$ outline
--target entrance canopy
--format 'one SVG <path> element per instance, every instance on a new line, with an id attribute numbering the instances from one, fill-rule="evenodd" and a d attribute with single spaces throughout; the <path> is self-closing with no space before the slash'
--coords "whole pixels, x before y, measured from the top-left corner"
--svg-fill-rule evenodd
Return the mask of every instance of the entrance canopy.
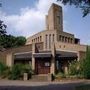
<path id="1" fill-rule="evenodd" d="M 76 52 L 72 52 L 62 51 L 56 51 L 56 56 L 55 54 L 56 58 L 65 59 L 76 59 L 77 57 L 77 53 Z M 28 60 L 32 58 L 32 53 L 33 52 L 22 52 L 20 53 L 15 53 L 14 56 L 15 59 L 28 59 Z M 34 53 L 33 56 L 36 58 L 51 58 L 52 57 L 52 53 L 50 52 L 41 52 L 37 53 Z"/>
<path id="2" fill-rule="evenodd" d="M 65 60 L 68 59 L 76 59 L 77 57 L 77 53 L 73 52 L 61 51 L 56 51 L 56 58 L 65 59 Z"/>
<path id="3" fill-rule="evenodd" d="M 23 59 L 21 60 L 26 59 L 31 59 L 32 57 L 32 52 L 23 52 L 19 53 L 15 53 L 14 56 L 15 59 Z"/>
<path id="4" fill-rule="evenodd" d="M 20 53 L 15 53 L 14 56 L 15 59 L 31 59 L 32 58 L 32 52 L 22 52 Z M 33 56 L 36 58 L 50 58 L 52 56 L 51 52 L 41 52 L 39 53 L 34 53 Z"/>
<path id="5" fill-rule="evenodd" d="M 49 58 L 53 55 L 50 53 L 36 53 L 32 55 L 36 58 Z"/>

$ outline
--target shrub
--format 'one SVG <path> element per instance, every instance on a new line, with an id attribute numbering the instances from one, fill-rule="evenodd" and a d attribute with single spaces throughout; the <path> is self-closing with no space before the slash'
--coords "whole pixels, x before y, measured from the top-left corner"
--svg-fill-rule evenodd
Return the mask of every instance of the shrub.
<path id="1" fill-rule="evenodd" d="M 27 64 L 23 66 L 22 76 L 24 72 L 25 73 L 28 73 L 28 78 L 31 78 L 32 74 L 34 74 L 33 70 L 32 69 L 31 65 Z"/>
<path id="2" fill-rule="evenodd" d="M 2 78 L 8 78 L 8 77 L 10 74 L 10 68 L 8 67 L 3 71 Z"/>
<path id="3" fill-rule="evenodd" d="M 0 62 L 0 76 L 1 76 L 6 67 L 4 64 Z"/>
<path id="4" fill-rule="evenodd" d="M 33 72 L 32 69 L 30 65 L 17 64 L 12 67 L 11 72 L 9 78 L 9 79 L 13 79 L 14 80 L 22 78 L 24 73 L 28 73 L 29 76 L 30 74 L 30 78 Z"/>
<path id="5" fill-rule="evenodd" d="M 55 76 L 56 80 L 57 79 L 65 78 L 66 77 L 64 73 L 60 72 L 58 72 Z"/>
<path id="6" fill-rule="evenodd" d="M 33 71 L 31 65 L 27 64 L 25 65 L 23 65 L 23 72 L 25 73 L 29 73 L 33 74 Z"/>
<path id="7" fill-rule="evenodd" d="M 31 77 L 33 73 L 33 71 L 31 65 L 27 64 L 23 65 L 25 64 L 16 64 L 14 65 L 10 68 L 8 67 L 4 64 L 0 62 L 0 76 L 1 78 L 5 78 L 8 77 L 8 79 L 16 80 L 17 79 L 21 79 L 22 78 L 24 73 L 28 73 L 29 78 L 31 78 Z"/>
<path id="8" fill-rule="evenodd" d="M 69 74 L 72 75 L 77 75 L 77 77 L 82 78 L 90 79 L 90 47 L 87 47 L 87 50 L 85 59 L 81 60 L 78 62 L 79 61 L 75 61 L 71 63 L 70 62 L 69 69 Z"/>
<path id="9" fill-rule="evenodd" d="M 9 67 L 8 67 L 4 64 L 0 62 L 0 76 L 3 78 L 7 77 L 9 73 L 10 69 L 9 71 Z"/>
<path id="10" fill-rule="evenodd" d="M 72 61 L 69 65 L 69 73 L 68 71 L 69 75 L 78 75 L 79 73 L 79 62 L 77 61 Z"/>
<path id="11" fill-rule="evenodd" d="M 87 48 L 86 57 L 83 62 L 83 72 L 84 78 L 89 79 L 90 79 L 90 48 L 88 46 Z"/>
<path id="12" fill-rule="evenodd" d="M 14 65 L 11 69 L 9 79 L 11 79 L 15 80 L 20 78 L 22 67 L 20 64 L 18 64 Z"/>

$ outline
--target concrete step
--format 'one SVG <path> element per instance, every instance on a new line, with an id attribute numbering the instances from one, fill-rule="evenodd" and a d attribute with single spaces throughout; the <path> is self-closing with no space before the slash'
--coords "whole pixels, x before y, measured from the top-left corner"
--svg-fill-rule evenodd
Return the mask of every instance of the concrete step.
<path id="1" fill-rule="evenodd" d="M 33 74 L 32 79 L 29 80 L 34 81 L 45 81 L 43 82 L 48 81 L 48 75 L 34 75 Z"/>

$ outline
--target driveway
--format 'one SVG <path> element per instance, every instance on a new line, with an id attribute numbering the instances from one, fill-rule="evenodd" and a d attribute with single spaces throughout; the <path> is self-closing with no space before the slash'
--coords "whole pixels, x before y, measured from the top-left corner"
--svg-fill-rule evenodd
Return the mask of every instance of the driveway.
<path id="1" fill-rule="evenodd" d="M 74 89 L 76 85 L 77 86 L 82 85 L 87 83 L 90 84 L 90 82 L 88 81 L 85 82 L 83 81 L 67 82 L 37 82 L 23 81 L 12 81 L 4 80 L 0 80 L 0 90 L 76 90 Z"/>

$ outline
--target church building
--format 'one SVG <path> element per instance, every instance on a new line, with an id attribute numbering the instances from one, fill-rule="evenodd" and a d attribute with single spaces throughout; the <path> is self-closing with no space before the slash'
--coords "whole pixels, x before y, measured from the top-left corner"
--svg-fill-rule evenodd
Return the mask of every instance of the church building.
<path id="1" fill-rule="evenodd" d="M 84 45 L 81 45 L 80 43 L 80 39 L 76 38 L 75 38 L 74 34 L 69 33 L 65 32 L 64 33 L 63 26 L 63 12 L 62 7 L 58 5 L 53 3 L 49 9 L 48 14 L 47 16 L 46 14 L 46 27 L 43 31 L 39 32 L 32 36 L 28 37 L 25 45 L 17 48 L 13 48 L 3 51 L 5 52 L 0 52 L 0 58 L 1 62 L 2 62 L 11 67 L 15 64 L 19 63 L 28 64 L 32 65 L 32 69 L 34 70 L 35 74 L 46 74 L 50 73 L 53 74 L 58 71 L 61 71 L 67 73 L 68 71 L 68 67 L 69 63 L 75 60 L 83 60 L 81 59 L 85 58 L 86 47 L 88 46 Z"/>

